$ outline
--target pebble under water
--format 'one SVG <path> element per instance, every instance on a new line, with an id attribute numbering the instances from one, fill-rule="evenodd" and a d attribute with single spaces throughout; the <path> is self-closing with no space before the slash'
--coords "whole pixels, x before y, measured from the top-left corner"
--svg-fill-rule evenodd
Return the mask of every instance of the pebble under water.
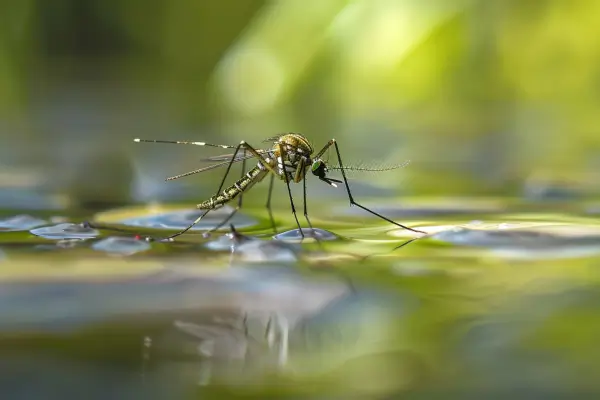
<path id="1" fill-rule="evenodd" d="M 189 233 L 171 242 L 160 240 L 196 219 L 198 209 L 127 207 L 88 216 L 88 221 L 57 214 L 55 210 L 25 213 L 5 210 L 0 218 L 0 342 L 4 379 L 0 381 L 2 398 L 172 399 L 177 398 L 399 398 L 594 398 L 600 394 L 600 359 L 596 343 L 600 333 L 600 221 L 589 204 L 561 209 L 560 203 L 544 214 L 528 205 L 449 199 L 432 204 L 383 206 L 376 210 L 428 234 L 422 236 L 399 228 L 352 208 L 331 213 L 334 217 L 310 216 L 315 230 L 303 227 L 304 241 L 289 214 L 279 214 L 276 233 L 261 209 L 239 212 L 223 228 L 207 236 L 202 233 L 219 224 L 231 208 L 212 213 Z"/>

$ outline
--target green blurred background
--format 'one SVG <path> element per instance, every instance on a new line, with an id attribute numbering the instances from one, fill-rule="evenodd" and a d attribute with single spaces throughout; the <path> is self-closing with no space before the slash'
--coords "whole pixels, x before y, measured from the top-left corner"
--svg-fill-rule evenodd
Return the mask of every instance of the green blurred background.
<path id="1" fill-rule="evenodd" d="M 302 132 L 318 146 L 335 136 L 348 163 L 359 161 L 390 164 L 413 160 L 409 168 L 379 175 L 371 185 L 391 188 L 396 195 L 426 196 L 453 195 L 490 196 L 523 196 L 530 184 L 563 184 L 587 195 L 597 195 L 600 142 L 598 127 L 600 99 L 600 48 L 596 43 L 600 2 L 593 0 L 277 0 L 206 0 L 11 0 L 0 3 L 0 186 L 8 195 L 0 206 L 25 205 L 16 193 L 28 191 L 60 204 L 107 204 L 207 197 L 220 177 L 219 173 L 166 184 L 162 178 L 198 167 L 198 159 L 215 154 L 193 146 L 134 145 L 133 137 L 237 143 L 243 139 L 257 146 L 262 139 L 284 131 Z"/>

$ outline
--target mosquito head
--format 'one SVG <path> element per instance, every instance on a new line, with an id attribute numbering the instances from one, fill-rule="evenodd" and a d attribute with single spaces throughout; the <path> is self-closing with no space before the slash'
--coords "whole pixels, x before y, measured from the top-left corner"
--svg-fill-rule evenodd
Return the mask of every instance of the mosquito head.
<path id="1" fill-rule="evenodd" d="M 314 175 L 320 178 L 324 178 L 326 176 L 327 168 L 325 162 L 319 159 L 315 159 L 312 163 L 311 170 Z"/>
<path id="2" fill-rule="evenodd" d="M 336 183 L 341 183 L 343 182 L 335 179 L 329 178 L 327 176 L 328 169 L 326 164 L 323 160 L 319 159 L 315 159 L 312 163 L 311 168 L 312 173 L 316 176 L 321 180 L 325 182 L 334 187 L 337 187 Z"/>

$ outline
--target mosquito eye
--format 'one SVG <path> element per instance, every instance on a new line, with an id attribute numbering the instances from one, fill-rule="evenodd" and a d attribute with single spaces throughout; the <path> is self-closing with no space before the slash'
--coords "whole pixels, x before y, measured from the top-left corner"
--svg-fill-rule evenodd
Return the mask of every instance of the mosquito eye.
<path id="1" fill-rule="evenodd" d="M 312 172 L 315 173 L 319 170 L 322 164 L 322 162 L 320 161 L 314 161 L 311 167 Z"/>

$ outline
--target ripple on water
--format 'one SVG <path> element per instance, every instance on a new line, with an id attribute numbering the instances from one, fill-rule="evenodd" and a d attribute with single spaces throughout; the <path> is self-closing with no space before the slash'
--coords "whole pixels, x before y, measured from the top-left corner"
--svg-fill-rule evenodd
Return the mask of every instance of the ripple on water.
<path id="1" fill-rule="evenodd" d="M 600 232 L 596 230 L 590 230 L 590 227 L 574 226 L 542 226 L 517 229 L 520 224 L 499 224 L 496 229 L 473 229 L 465 227 L 457 227 L 435 233 L 431 237 L 438 240 L 455 245 L 481 247 L 493 250 L 496 255 L 514 258 L 530 258 L 534 259 L 547 258 L 567 258 L 588 256 L 600 253 Z"/>
<path id="2" fill-rule="evenodd" d="M 52 251 L 58 249 L 71 249 L 76 247 L 80 245 L 86 241 L 86 239 L 80 238 L 68 238 L 66 239 L 61 239 L 52 244 L 41 244 L 34 247 L 37 250 L 48 251 Z"/>
<path id="3" fill-rule="evenodd" d="M 237 232 L 224 235 L 205 244 L 206 248 L 219 251 L 228 250 L 232 251 L 233 255 L 249 262 L 280 262 L 297 261 L 299 252 L 302 250 L 297 244 L 274 240 L 263 240 L 243 235 Z"/>
<path id="4" fill-rule="evenodd" d="M 44 220 L 27 215 L 26 214 L 13 216 L 5 219 L 0 220 L 0 231 L 27 231 L 33 228 L 46 224 L 47 222 Z"/>
<path id="5" fill-rule="evenodd" d="M 76 247 L 81 244 L 85 242 L 85 239 L 79 238 L 71 238 L 67 239 L 62 239 L 56 242 L 55 246 L 59 248 L 66 249 L 68 249 Z"/>
<path id="6" fill-rule="evenodd" d="M 202 210 L 193 209 L 191 210 L 180 210 L 151 215 L 144 215 L 136 217 L 124 219 L 119 222 L 125 225 L 149 228 L 166 229 L 183 229 L 187 227 L 206 211 Z M 234 209 L 227 206 L 220 209 L 209 212 L 200 222 L 190 229 L 192 231 L 198 231 L 210 229 L 221 223 Z M 226 229 L 230 223 L 240 228 L 253 226 L 257 224 L 257 221 L 249 217 L 238 212 L 231 219 L 225 226 Z"/>
<path id="7" fill-rule="evenodd" d="M 314 238 L 315 236 L 321 241 L 329 241 L 338 239 L 338 236 L 331 232 L 318 228 L 310 229 L 312 228 L 302 228 L 305 238 Z M 303 239 L 302 235 L 300 233 L 299 229 L 293 229 L 273 236 L 274 239 L 282 241 L 299 241 Z"/>
<path id="8" fill-rule="evenodd" d="M 99 236 L 99 232 L 97 230 L 87 227 L 85 227 L 81 224 L 63 223 L 61 224 L 38 228 L 30 230 L 30 233 L 48 239 L 55 239 L 59 240 L 64 239 L 84 239 L 93 238 Z"/>
<path id="9" fill-rule="evenodd" d="M 95 250 L 113 254 L 126 255 L 130 255 L 148 250 L 152 247 L 148 242 L 134 238 L 124 237 L 108 237 L 93 244 L 91 247 Z"/>

